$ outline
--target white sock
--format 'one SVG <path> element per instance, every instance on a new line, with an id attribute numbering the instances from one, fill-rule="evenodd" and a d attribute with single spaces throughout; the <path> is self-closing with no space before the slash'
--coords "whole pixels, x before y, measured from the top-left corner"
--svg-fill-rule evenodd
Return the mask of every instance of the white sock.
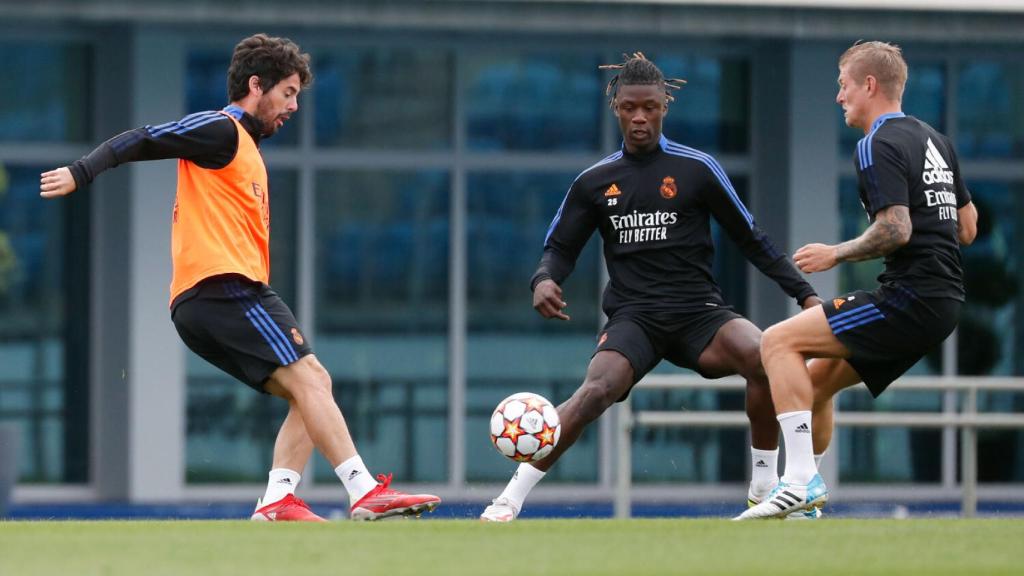
<path id="1" fill-rule="evenodd" d="M 350 505 L 358 501 L 378 485 L 377 481 L 372 477 L 359 455 L 358 454 L 345 461 L 335 468 L 335 472 L 348 492 L 349 495 Z"/>
<path id="2" fill-rule="evenodd" d="M 811 430 L 811 411 L 805 410 L 779 414 L 777 418 L 783 433 L 786 451 L 786 465 L 782 481 L 790 484 L 807 485 L 817 472 L 814 460 L 812 435 Z"/>
<path id="3" fill-rule="evenodd" d="M 508 499 L 516 508 L 517 510 L 521 510 L 525 500 L 532 488 L 545 476 L 546 472 L 541 471 L 528 463 L 521 463 L 517 469 L 509 483 L 499 497 Z"/>
<path id="4" fill-rule="evenodd" d="M 815 467 L 820 469 L 820 464 L 827 451 L 826 449 L 826 451 L 821 453 L 822 454 L 815 454 L 814 457 Z"/>
<path id="5" fill-rule="evenodd" d="M 261 502 L 264 506 L 278 501 L 290 494 L 294 494 L 301 480 L 301 475 L 296 471 L 284 468 L 276 468 L 269 471 L 269 478 L 267 488 Z"/>
<path id="6" fill-rule="evenodd" d="M 750 488 L 750 494 L 757 498 L 764 498 L 778 482 L 777 461 L 778 461 L 779 449 L 771 450 L 762 450 L 751 447 L 752 468 Z"/>

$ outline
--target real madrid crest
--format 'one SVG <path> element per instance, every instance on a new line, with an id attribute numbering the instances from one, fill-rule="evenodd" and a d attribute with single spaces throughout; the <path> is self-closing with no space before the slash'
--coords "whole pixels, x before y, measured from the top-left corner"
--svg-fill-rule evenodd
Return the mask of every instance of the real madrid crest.
<path id="1" fill-rule="evenodd" d="M 671 199 L 675 197 L 677 193 L 677 189 L 674 178 L 670 176 L 666 176 L 663 180 L 660 190 L 661 195 L 666 199 Z"/>

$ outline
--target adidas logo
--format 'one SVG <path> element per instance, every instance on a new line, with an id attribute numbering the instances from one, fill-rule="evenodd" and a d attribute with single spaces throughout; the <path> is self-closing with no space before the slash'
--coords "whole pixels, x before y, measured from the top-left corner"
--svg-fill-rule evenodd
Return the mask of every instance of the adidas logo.
<path id="1" fill-rule="evenodd" d="M 796 427 L 795 432 L 800 433 L 809 433 L 810 431 L 809 426 L 805 423 Z"/>
<path id="2" fill-rule="evenodd" d="M 755 467 L 763 467 L 767 468 L 768 467 L 764 460 L 758 460 L 755 465 Z"/>
<path id="3" fill-rule="evenodd" d="M 348 480 L 351 480 L 361 473 L 360 472 L 359 470 L 353 470 L 348 476 Z"/>
<path id="4" fill-rule="evenodd" d="M 280 484 L 292 485 L 292 481 L 288 478 L 283 478 L 278 481 L 279 485 Z"/>
<path id="5" fill-rule="evenodd" d="M 942 183 L 953 184 L 954 180 L 953 173 L 939 151 L 930 138 L 928 138 L 926 145 L 924 168 L 922 175 L 922 179 L 925 184 L 930 185 L 937 183 Z"/>

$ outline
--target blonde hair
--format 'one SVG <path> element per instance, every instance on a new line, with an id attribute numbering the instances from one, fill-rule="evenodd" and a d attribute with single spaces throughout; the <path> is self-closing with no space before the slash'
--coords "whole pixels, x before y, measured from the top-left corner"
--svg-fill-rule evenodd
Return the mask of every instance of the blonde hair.
<path id="1" fill-rule="evenodd" d="M 897 101 L 901 101 L 909 70 L 898 45 L 877 41 L 863 42 L 859 41 L 844 52 L 839 61 L 839 68 L 847 67 L 847 71 L 850 77 L 860 85 L 868 75 L 874 76 L 884 94 L 891 99 Z"/>

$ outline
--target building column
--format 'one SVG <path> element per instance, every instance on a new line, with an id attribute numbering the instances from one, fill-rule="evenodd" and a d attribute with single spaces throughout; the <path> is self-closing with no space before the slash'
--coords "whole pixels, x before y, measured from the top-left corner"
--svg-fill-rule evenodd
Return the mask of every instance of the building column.
<path id="1" fill-rule="evenodd" d="M 183 489 L 185 430 L 185 359 L 182 346 L 169 318 L 168 304 L 170 277 L 170 220 L 176 185 L 176 164 L 175 160 L 127 164 L 100 176 L 94 187 L 94 265 L 93 386 L 95 482 L 100 499 L 155 502 L 179 500 Z M 98 69 L 100 105 L 97 114 L 98 142 L 126 129 L 178 119 L 183 115 L 184 65 L 182 42 L 176 35 L 144 27 L 124 29 L 117 39 L 101 43 Z"/>

